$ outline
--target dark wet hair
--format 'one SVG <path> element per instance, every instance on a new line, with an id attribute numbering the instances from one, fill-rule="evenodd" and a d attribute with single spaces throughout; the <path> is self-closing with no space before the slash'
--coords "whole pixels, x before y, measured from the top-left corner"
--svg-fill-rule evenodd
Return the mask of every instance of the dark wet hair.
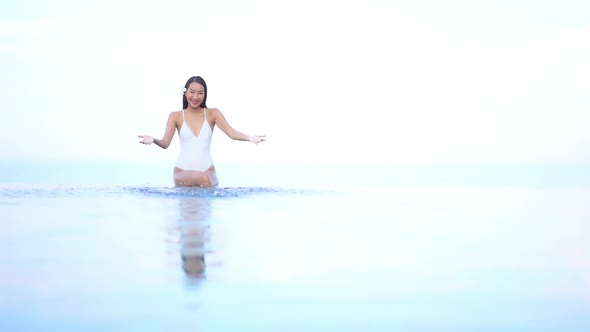
<path id="1" fill-rule="evenodd" d="M 186 83 L 184 87 L 185 87 L 185 91 L 186 91 L 191 83 L 195 82 L 203 86 L 204 88 L 204 98 L 200 105 L 200 107 L 204 108 L 208 107 L 206 106 L 207 94 L 207 87 L 206 83 L 202 77 L 198 76 L 192 76 Z M 183 109 L 186 109 L 188 106 L 188 101 L 186 97 L 185 93 L 183 93 Z"/>
<path id="2" fill-rule="evenodd" d="M 182 264 L 182 268 L 185 273 L 186 277 L 194 279 L 201 279 L 205 277 L 205 271 L 206 267 L 205 256 L 201 255 L 188 256 L 186 255 L 181 255 Z M 189 269 L 188 264 L 189 259 L 191 260 L 195 260 L 199 261 L 201 265 L 201 269 L 197 271 L 192 271 Z"/>

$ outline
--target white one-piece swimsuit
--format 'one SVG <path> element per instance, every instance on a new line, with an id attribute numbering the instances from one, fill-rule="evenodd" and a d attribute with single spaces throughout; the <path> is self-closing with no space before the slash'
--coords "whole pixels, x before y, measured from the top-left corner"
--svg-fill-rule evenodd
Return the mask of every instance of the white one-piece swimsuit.
<path id="1" fill-rule="evenodd" d="M 212 130 L 207 120 L 207 109 L 204 109 L 205 118 L 202 126 L 197 136 L 195 136 L 187 124 L 185 118 L 184 109 L 183 112 L 183 121 L 180 131 L 179 129 L 180 144 L 181 148 L 176 163 L 176 167 L 185 170 L 205 171 L 210 168 L 213 164 L 212 158 L 210 152 L 210 146 L 212 135 Z"/>

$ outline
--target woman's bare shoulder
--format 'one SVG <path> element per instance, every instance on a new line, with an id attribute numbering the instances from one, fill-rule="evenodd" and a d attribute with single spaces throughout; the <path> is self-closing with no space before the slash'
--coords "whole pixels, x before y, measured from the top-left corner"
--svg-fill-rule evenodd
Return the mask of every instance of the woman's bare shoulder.
<path id="1" fill-rule="evenodd" d="M 218 108 L 207 108 L 207 110 L 208 114 L 215 118 L 222 113 L 221 112 Z"/>
<path id="2" fill-rule="evenodd" d="M 171 111 L 168 118 L 168 122 L 172 121 L 176 126 L 177 126 L 182 123 L 182 111 Z"/>
<path id="3" fill-rule="evenodd" d="M 182 111 L 171 111 L 169 115 L 170 120 L 171 119 L 175 119 L 174 120 L 178 119 L 182 117 Z"/>

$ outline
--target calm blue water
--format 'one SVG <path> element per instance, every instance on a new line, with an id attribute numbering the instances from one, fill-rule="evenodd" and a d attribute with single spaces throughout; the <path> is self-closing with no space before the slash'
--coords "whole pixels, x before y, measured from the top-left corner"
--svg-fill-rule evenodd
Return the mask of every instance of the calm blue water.
<path id="1" fill-rule="evenodd" d="M 590 165 L 522 164 L 341 164 L 265 163 L 216 163 L 217 171 L 221 186 L 247 186 L 254 187 L 267 186 L 308 187 L 377 186 L 487 186 L 567 187 L 578 186 L 590 186 Z M 172 163 L 136 162 L 120 162 L 70 161 L 72 162 L 6 161 L 0 160 L 0 184 L 38 184 L 81 185 L 127 185 L 172 186 Z"/>
<path id="2" fill-rule="evenodd" d="M 584 331 L 590 330 L 590 214 L 588 173 L 584 167 L 531 166 L 374 166 L 370 168 L 347 165 L 292 166 L 218 165 L 221 187 L 213 189 L 173 188 L 168 165 L 66 163 L 5 163 L 0 164 L 0 253 L 0 331 L 167 331 L 181 329 L 195 331 Z"/>

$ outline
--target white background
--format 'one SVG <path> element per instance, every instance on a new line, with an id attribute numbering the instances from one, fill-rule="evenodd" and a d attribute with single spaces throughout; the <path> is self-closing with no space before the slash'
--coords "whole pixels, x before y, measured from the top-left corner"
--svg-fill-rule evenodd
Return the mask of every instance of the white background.
<path id="1" fill-rule="evenodd" d="M 181 91 L 188 77 L 200 74 L 209 85 L 208 107 L 218 107 L 235 128 L 249 134 L 266 134 L 269 141 L 258 145 L 230 140 L 216 129 L 212 151 L 215 160 L 422 162 L 535 162 L 584 163 L 590 161 L 588 125 L 590 100 L 590 20 L 590 4 L 582 1 L 187 1 L 21 1 L 11 0 L 0 3 L 0 159 L 175 160 L 178 149 L 177 136 L 169 150 L 137 144 L 137 133 L 161 137 L 169 111 L 181 110 Z"/>

